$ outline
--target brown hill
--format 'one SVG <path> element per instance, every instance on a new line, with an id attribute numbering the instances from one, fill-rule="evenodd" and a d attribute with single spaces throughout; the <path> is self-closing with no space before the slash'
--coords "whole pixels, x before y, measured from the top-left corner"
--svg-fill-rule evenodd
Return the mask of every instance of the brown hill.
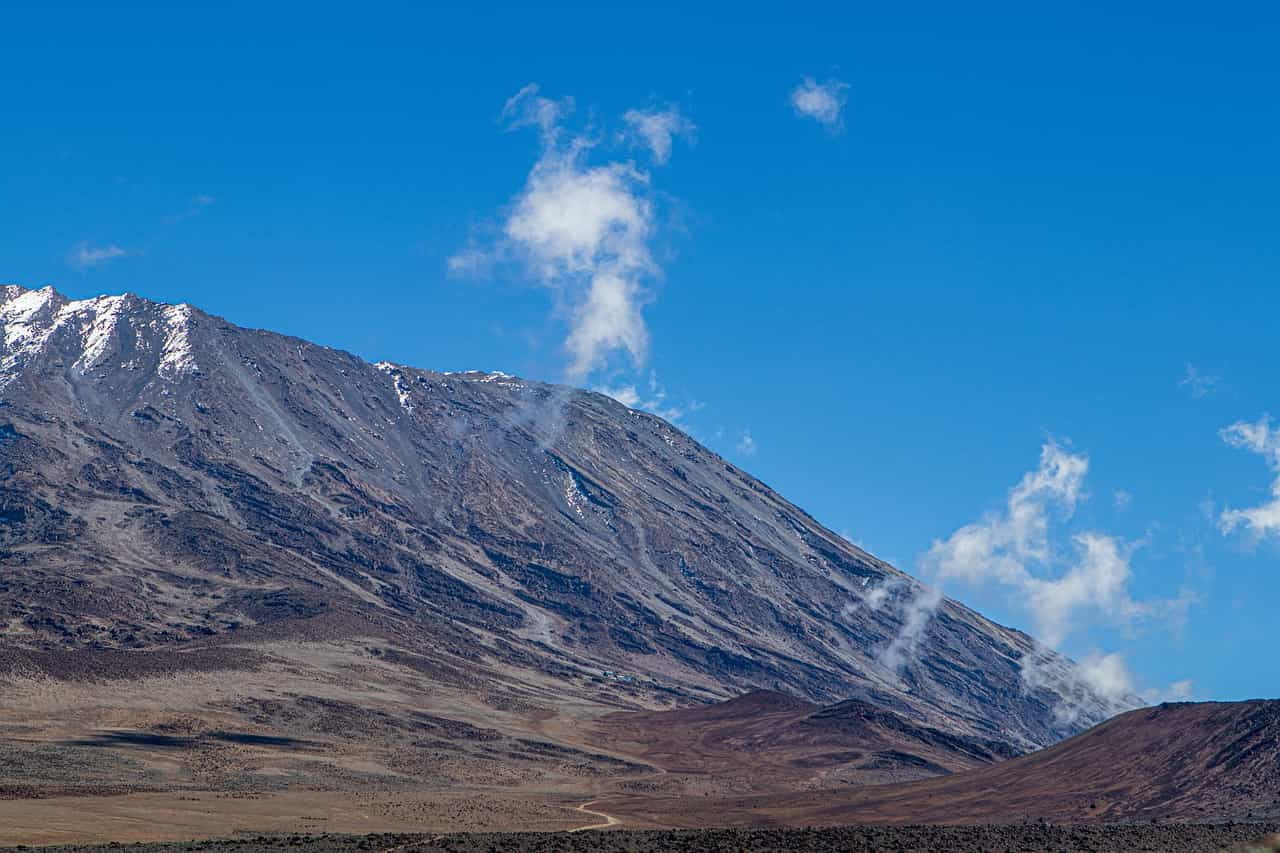
<path id="1" fill-rule="evenodd" d="M 1167 704 L 1126 713 L 1053 747 L 987 767 L 925 781 L 852 790 L 827 790 L 777 796 L 741 797 L 710 802 L 607 800 L 598 805 L 601 810 L 641 823 L 654 820 L 668 826 L 735 825 L 773 823 L 800 825 L 956 823 L 1014 823 L 1045 820 L 1052 823 L 1225 819 L 1274 819 L 1280 815 L 1280 701 Z"/>
<path id="2" fill-rule="evenodd" d="M 955 735 L 913 722 L 900 715 L 855 699 L 824 708 L 775 691 L 759 691 L 727 702 L 677 711 L 620 713 L 601 718 L 590 732 L 593 743 L 674 774 L 694 778 L 680 780 L 679 784 L 696 784 L 696 776 L 738 790 L 778 790 L 859 784 L 876 784 L 932 777 L 990 764 L 1013 755 L 1006 745 Z"/>

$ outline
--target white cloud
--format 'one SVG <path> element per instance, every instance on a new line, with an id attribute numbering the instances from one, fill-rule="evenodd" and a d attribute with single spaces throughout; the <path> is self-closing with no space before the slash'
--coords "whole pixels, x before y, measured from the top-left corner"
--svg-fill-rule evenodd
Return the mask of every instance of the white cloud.
<path id="1" fill-rule="evenodd" d="M 695 125 L 680 114 L 674 106 L 666 109 L 630 109 L 622 116 L 628 126 L 631 137 L 649 149 L 657 164 L 664 164 L 669 161 L 672 149 L 673 138 L 678 137 L 692 138 L 696 130 Z"/>
<path id="2" fill-rule="evenodd" d="M 601 387 L 596 389 L 601 393 L 612 398 L 630 408 L 640 408 L 642 400 L 641 396 L 634 385 L 627 385 L 614 388 Z"/>
<path id="3" fill-rule="evenodd" d="M 893 590 L 888 583 L 885 583 L 869 589 L 863 599 L 863 603 L 866 607 L 874 612 L 877 612 L 884 606 Z"/>
<path id="4" fill-rule="evenodd" d="M 452 275 L 467 276 L 479 276 L 488 272 L 492 265 L 493 259 L 490 253 L 475 247 L 470 247 L 460 251 L 449 257 L 447 263 L 449 271 Z"/>
<path id="5" fill-rule="evenodd" d="M 1220 436 L 1228 445 L 1263 456 L 1275 475 L 1271 488 L 1271 499 L 1251 508 L 1223 510 L 1219 518 L 1219 525 L 1223 533 L 1230 533 L 1243 525 L 1256 539 L 1280 534 L 1280 428 L 1271 427 L 1270 416 L 1265 416 L 1253 423 L 1238 422 L 1220 431 Z"/>
<path id="6" fill-rule="evenodd" d="M 757 444 L 749 430 L 744 430 L 741 435 L 736 445 L 737 451 L 745 456 L 754 456 L 757 452 L 758 448 Z"/>
<path id="7" fill-rule="evenodd" d="M 636 367 L 648 357 L 649 333 L 641 312 L 649 297 L 648 283 L 662 273 L 649 248 L 657 226 L 649 174 L 624 160 L 593 164 L 588 160 L 597 143 L 584 135 L 569 134 L 560 122 L 573 110 L 572 99 L 553 100 L 542 97 L 532 83 L 508 100 L 502 114 L 509 127 L 537 127 L 543 148 L 523 187 L 513 200 L 498 240 L 490 253 L 471 245 L 448 260 L 451 272 L 464 273 L 484 268 L 498 255 L 522 262 L 542 285 L 553 291 L 570 327 L 564 344 L 570 359 L 568 376 L 576 382 L 608 364 L 614 353 L 625 353 Z"/>
<path id="8" fill-rule="evenodd" d="M 1010 590 L 1015 603 L 1031 615 L 1036 636 L 1051 647 L 1059 647 L 1071 633 L 1080 614 L 1089 612 L 1119 626 L 1131 626 L 1145 619 L 1158 617 L 1181 620 L 1194 599 L 1187 592 L 1172 600 L 1137 602 L 1130 595 L 1131 561 L 1137 545 L 1097 531 L 1075 533 L 1070 555 L 1055 553 L 1049 535 L 1053 509 L 1058 508 L 1064 519 L 1069 518 L 1080 500 L 1089 462 L 1085 455 L 1071 453 L 1051 442 L 1042 447 L 1039 468 L 1026 474 L 1011 491 L 1004 511 L 988 514 L 982 521 L 964 526 L 945 540 L 936 541 L 926 556 L 925 565 L 934 572 L 939 582 L 953 580 L 975 585 L 993 582 Z"/>
<path id="9" fill-rule="evenodd" d="M 1159 619 L 1175 624 L 1184 619 L 1195 597 L 1185 592 L 1173 599 L 1135 601 L 1131 593 L 1131 559 L 1139 543 L 1128 543 L 1099 531 L 1076 532 L 1068 550 L 1057 546 L 1052 527 L 1068 521 L 1083 498 L 1089 459 L 1052 442 L 1043 445 L 1038 467 L 1026 473 L 1010 491 L 1004 507 L 934 543 L 922 562 L 937 582 L 934 587 L 921 587 L 910 599 L 899 603 L 900 631 L 880 657 L 883 664 L 896 671 L 915 659 L 943 597 L 943 584 L 994 585 L 1009 592 L 1012 603 L 1030 615 L 1039 644 L 1019 662 L 1025 687 L 1030 690 L 1045 690 L 1055 697 L 1055 714 L 1062 723 L 1100 719 L 1141 704 L 1145 697 L 1169 695 L 1190 686 L 1180 683 L 1164 691 L 1135 692 L 1133 676 L 1119 654 L 1092 653 L 1076 665 L 1048 650 L 1062 644 L 1088 618 L 1130 629 L 1141 622 Z"/>
<path id="10" fill-rule="evenodd" d="M 940 581 L 953 580 L 976 582 L 993 579 L 1009 584 L 1020 584 L 1028 578 L 1027 564 L 1047 562 L 1049 555 L 1048 529 L 1051 509 L 1057 505 L 1067 518 L 1074 512 L 1088 466 L 1087 456 L 1068 453 L 1053 442 L 1042 446 L 1039 468 L 1025 475 L 1011 491 L 1004 512 L 987 514 L 983 521 L 963 526 L 944 541 L 935 541 L 925 559 L 926 565 L 934 571 Z"/>
<path id="11" fill-rule="evenodd" d="M 116 260 L 128 257 L 135 253 L 114 244 L 109 244 L 105 246 L 94 246 L 83 240 L 74 246 L 68 253 L 66 257 L 67 263 L 76 270 L 85 270 L 106 264 Z"/>
<path id="12" fill-rule="evenodd" d="M 1076 665 L 1076 672 L 1085 685 L 1106 700 L 1122 707 L 1134 707 L 1136 698 L 1148 705 L 1170 702 L 1194 701 L 1194 684 L 1190 679 L 1176 681 L 1163 688 L 1149 688 L 1139 691 L 1135 683 L 1134 677 L 1122 656 L 1116 653 L 1106 654 L 1095 653 L 1084 658 Z"/>
<path id="13" fill-rule="evenodd" d="M 1131 578 L 1130 561 L 1135 546 L 1122 543 L 1113 537 L 1095 532 L 1077 534 L 1073 539 L 1077 552 L 1077 560 L 1060 576 L 1049 580 L 1028 576 L 1021 581 L 1027 608 L 1033 613 L 1039 639 L 1056 648 L 1065 640 L 1070 630 L 1072 617 L 1080 610 L 1094 609 L 1116 622 L 1127 624 L 1147 613 L 1149 609 L 1130 599 L 1128 589 Z"/>
<path id="14" fill-rule="evenodd" d="M 1028 692 L 1047 693 L 1052 705 L 1055 720 L 1062 724 L 1075 726 L 1082 721 L 1095 723 L 1144 704 L 1142 698 L 1132 691 L 1133 679 L 1122 657 L 1114 654 L 1106 655 L 1095 652 L 1087 656 L 1079 664 L 1038 645 L 1019 660 L 1023 686 Z"/>
<path id="15" fill-rule="evenodd" d="M 539 95 L 539 85 L 530 82 L 505 102 L 501 115 L 502 119 L 508 122 L 508 129 L 515 129 L 528 126 L 534 126 L 540 129 L 545 140 L 552 141 L 558 136 L 560 123 L 574 108 L 574 101 L 570 96 L 556 101 Z"/>
<path id="16" fill-rule="evenodd" d="M 845 93 L 850 85 L 834 78 L 819 84 L 814 78 L 806 76 L 802 81 L 791 93 L 790 102 L 797 115 L 814 119 L 824 126 L 832 133 L 837 133 L 844 128 L 842 114 L 847 98 Z"/>
<path id="17" fill-rule="evenodd" d="M 1085 657 L 1077 663 L 1076 670 L 1080 677 L 1088 687 L 1101 696 L 1112 701 L 1119 701 L 1134 694 L 1134 683 L 1133 678 L 1122 656 L 1116 653 L 1109 654 L 1096 654 Z"/>
<path id="18" fill-rule="evenodd" d="M 1191 363 L 1186 363 L 1184 375 L 1177 385 L 1185 389 L 1193 398 L 1200 399 L 1212 393 L 1220 381 L 1220 377 L 1203 372 Z"/>
<path id="19" fill-rule="evenodd" d="M 1133 498 L 1132 493 L 1126 490 L 1121 489 L 1114 491 L 1113 500 L 1114 506 L 1117 511 L 1123 512 L 1129 509 L 1132 504 Z"/>
<path id="20" fill-rule="evenodd" d="M 1190 680 L 1179 680 L 1162 689 L 1149 689 L 1142 692 L 1142 697 L 1147 703 L 1152 705 L 1167 702 L 1182 702 L 1195 701 L 1195 695 L 1194 683 Z"/>
<path id="21" fill-rule="evenodd" d="M 597 387 L 595 390 L 610 397 L 631 408 L 648 412 L 678 425 L 685 412 L 678 406 L 667 403 L 667 392 L 658 380 L 656 373 L 651 371 L 648 380 L 648 390 L 643 394 L 634 383 L 612 387 Z M 700 407 L 690 406 L 690 411 L 696 411 Z"/>
<path id="22" fill-rule="evenodd" d="M 918 648 L 923 642 L 932 619 L 943 601 L 942 588 L 921 585 L 912 597 L 900 607 L 900 630 L 879 657 L 881 663 L 892 671 L 899 671 L 909 662 L 917 657 Z M 893 590 L 887 590 L 885 596 L 892 594 Z"/>

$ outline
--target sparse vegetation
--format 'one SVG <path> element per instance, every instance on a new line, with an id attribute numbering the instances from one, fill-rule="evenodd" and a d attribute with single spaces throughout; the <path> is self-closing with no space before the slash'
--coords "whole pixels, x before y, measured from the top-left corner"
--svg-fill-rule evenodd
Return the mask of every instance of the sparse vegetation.
<path id="1" fill-rule="evenodd" d="M 385 834 L 364 836 L 298 835 L 261 836 L 247 839 L 128 846 L 130 853 L 281 853 L 336 853 L 340 851 L 368 851 L 372 853 L 623 853 L 831 853 L 1011 853 L 1027 851 L 1052 851 L 1056 853 L 1171 853 L 1218 853 L 1229 847 L 1235 853 L 1269 853 L 1280 850 L 1280 841 L 1258 843 L 1253 841 L 1279 827 L 1244 823 L 1209 825 L 1125 825 L 1074 827 L 1033 825 L 965 827 L 852 827 L 828 829 L 758 829 L 726 830 L 566 833 L 451 834 L 430 836 Z M 86 847 L 40 848 L 41 853 L 116 853 L 120 844 Z M 4 853 L 25 848 L 0 849 Z"/>

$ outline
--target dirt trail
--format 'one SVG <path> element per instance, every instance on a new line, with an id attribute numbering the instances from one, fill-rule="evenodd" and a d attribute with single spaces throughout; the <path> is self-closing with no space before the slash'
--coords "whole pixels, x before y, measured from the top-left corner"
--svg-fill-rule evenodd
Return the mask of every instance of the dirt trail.
<path id="1" fill-rule="evenodd" d="M 595 804 L 598 800 L 592 800 L 577 806 L 576 810 L 605 819 L 604 822 L 575 828 L 567 831 L 573 833 L 590 830 L 595 830 L 609 828 L 618 825 L 620 822 L 617 818 L 602 812 L 590 809 L 590 806 Z"/>

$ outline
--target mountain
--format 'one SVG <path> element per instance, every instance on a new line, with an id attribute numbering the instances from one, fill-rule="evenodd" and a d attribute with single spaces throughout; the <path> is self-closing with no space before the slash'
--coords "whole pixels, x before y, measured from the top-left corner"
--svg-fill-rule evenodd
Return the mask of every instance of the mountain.
<path id="1" fill-rule="evenodd" d="M 164 305 L 127 295 L 72 301 L 53 290 L 0 287 L 0 581 L 1 667 L 62 677 L 243 666 L 272 642 L 368 642 L 382 668 L 400 668 L 510 703 L 566 699 L 640 709 L 722 699 L 755 689 L 783 689 L 820 704 L 859 699 L 926 727 L 1023 751 L 1054 742 L 1120 710 L 1122 704 L 1091 692 L 1068 661 L 951 600 L 944 600 L 901 671 L 885 667 L 882 653 L 901 632 L 919 583 L 827 530 L 800 509 L 663 420 L 597 394 L 495 373 L 437 373 L 356 356 L 271 332 L 241 328 L 186 305 Z M 1022 677 L 1031 660 L 1038 678 Z"/>
<path id="2" fill-rule="evenodd" d="M 663 826 L 735 825 L 778 822 L 808 826 L 876 823 L 1048 823 L 1256 820 L 1280 819 L 1280 700 L 1227 703 L 1179 703 L 1135 710 L 1118 716 L 1082 734 L 1035 753 L 967 772 L 907 784 L 710 801 L 637 799 L 606 800 L 598 807 L 613 814 L 642 821 L 660 813 Z"/>

